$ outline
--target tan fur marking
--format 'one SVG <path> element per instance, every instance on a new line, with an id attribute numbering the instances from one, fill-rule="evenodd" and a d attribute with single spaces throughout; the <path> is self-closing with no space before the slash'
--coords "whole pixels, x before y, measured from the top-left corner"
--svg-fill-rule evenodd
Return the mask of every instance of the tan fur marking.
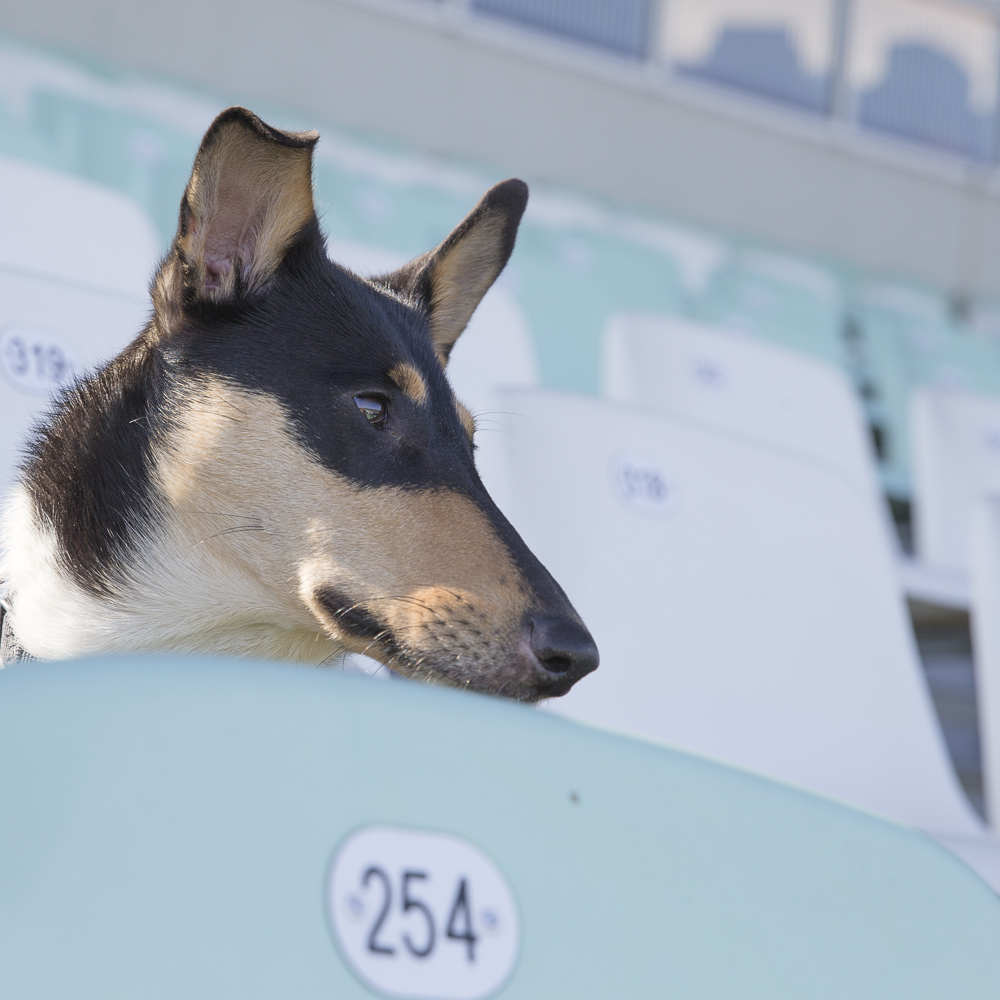
<path id="1" fill-rule="evenodd" d="M 209 298 L 220 300 L 233 293 L 239 271 L 248 290 L 258 290 L 275 271 L 293 238 L 314 213 L 311 180 L 311 149 L 284 146 L 261 137 L 239 122 L 228 122 L 197 162 L 186 193 L 193 216 L 188 232 L 179 243 L 185 258 L 197 273 L 196 284 Z M 209 276 L 211 266 L 224 264 L 215 286 Z M 235 257 L 230 268 L 223 263 L 235 247 Z M 301 138 L 311 138 L 316 133 L 302 133 Z"/>
<path id="2" fill-rule="evenodd" d="M 430 328 L 433 343 L 443 363 L 455 341 L 465 328 L 478 304 L 493 283 L 501 269 L 497 249 L 502 243 L 505 221 L 501 215 L 496 214 L 485 218 L 435 264 L 432 277 L 433 295 L 431 306 Z"/>
<path id="3" fill-rule="evenodd" d="M 470 440 L 473 441 L 476 429 L 476 423 L 474 418 L 466 406 L 456 399 L 455 403 L 460 421 Z"/>
<path id="4" fill-rule="evenodd" d="M 418 405 L 424 405 L 428 397 L 427 386 L 422 376 L 417 369 L 407 363 L 399 363 L 388 372 L 389 376 L 399 389 Z"/>

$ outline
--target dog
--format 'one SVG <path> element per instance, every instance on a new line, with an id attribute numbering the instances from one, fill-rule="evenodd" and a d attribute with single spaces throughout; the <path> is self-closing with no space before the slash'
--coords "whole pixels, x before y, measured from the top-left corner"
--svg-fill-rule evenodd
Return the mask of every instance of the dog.
<path id="1" fill-rule="evenodd" d="M 64 392 L 29 441 L 19 480 L 3 511 L 1 577 L 8 591 L 4 644 L 21 658 L 56 659 L 125 651 L 169 651 L 328 663 L 344 652 L 365 652 L 403 676 L 531 702 L 562 694 L 599 664 L 596 645 L 566 596 L 490 499 L 475 470 L 473 418 L 452 392 L 445 373 L 450 351 L 479 303 L 509 260 L 529 192 L 516 178 L 495 185 L 440 245 L 392 273 L 366 279 L 330 262 L 312 201 L 312 154 L 319 134 L 280 132 L 241 107 L 219 114 L 203 138 L 181 203 L 177 234 L 151 285 L 152 314 L 139 336 L 117 357 Z"/>

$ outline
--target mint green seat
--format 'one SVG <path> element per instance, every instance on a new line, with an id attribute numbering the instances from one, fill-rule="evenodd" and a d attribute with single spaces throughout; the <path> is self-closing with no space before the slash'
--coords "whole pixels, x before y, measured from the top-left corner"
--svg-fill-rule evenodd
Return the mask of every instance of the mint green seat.
<path id="1" fill-rule="evenodd" d="M 517 297 L 528 316 L 535 333 L 542 383 L 577 392 L 599 393 L 601 337 L 608 318 L 618 311 L 649 311 L 669 315 L 682 315 L 687 307 L 682 267 L 666 252 L 656 252 L 631 241 L 604 234 L 599 236 L 574 226 L 539 225 L 528 210 L 510 266 Z"/>
<path id="2" fill-rule="evenodd" d="M 837 998 L 931 997 L 994 1000 L 1000 990 L 1000 901 L 959 862 L 921 835 L 815 797 L 697 758 L 603 733 L 519 706 L 457 692 L 343 676 L 335 671 L 256 663 L 130 658 L 18 666 L 0 674 L 0 964 L 4 998 L 208 998 L 472 996 L 471 992 L 370 991 L 355 978 L 332 934 L 326 912 L 347 843 L 368 873 L 382 864 L 378 846 L 357 847 L 371 825 L 393 828 L 416 842 L 433 830 L 465 841 L 439 857 L 441 865 L 482 851 L 509 886 L 519 919 L 520 943 L 497 996 L 515 998 Z M 412 954 L 430 948 L 428 900 L 434 871 L 403 872 L 411 910 L 400 913 L 397 885 L 381 924 L 365 893 L 387 900 L 377 873 L 349 897 L 369 962 L 383 969 L 404 957 L 394 926 L 406 927 Z M 448 919 L 440 915 L 435 945 L 464 962 L 486 953 L 498 920 L 460 891 Z"/>
<path id="3" fill-rule="evenodd" d="M 909 498 L 912 488 L 910 425 L 910 402 L 913 391 L 919 387 L 958 388 L 982 394 L 1000 396 L 1000 343 L 991 338 L 975 335 L 952 324 L 942 297 L 903 286 L 875 286 L 862 296 L 855 310 L 861 345 L 862 361 L 870 388 L 869 406 L 874 423 L 880 427 L 881 469 L 884 488 L 892 495 Z"/>
<path id="4" fill-rule="evenodd" d="M 94 93 L 73 92 L 43 84 L 32 93 L 24 114 L 13 133 L 31 137 L 31 146 L 16 146 L 8 134 L 0 138 L 1 149 L 113 189 L 137 202 L 153 218 L 163 250 L 169 245 L 177 226 L 177 210 L 200 138 L 196 130 L 185 130 L 133 108 L 115 107 L 94 99 Z"/>
<path id="5" fill-rule="evenodd" d="M 760 251 L 744 251 L 714 275 L 698 309 L 699 318 L 716 325 L 736 329 L 842 368 L 846 365 L 842 331 L 844 317 L 842 295 L 839 284 L 831 273 L 805 259 Z"/>

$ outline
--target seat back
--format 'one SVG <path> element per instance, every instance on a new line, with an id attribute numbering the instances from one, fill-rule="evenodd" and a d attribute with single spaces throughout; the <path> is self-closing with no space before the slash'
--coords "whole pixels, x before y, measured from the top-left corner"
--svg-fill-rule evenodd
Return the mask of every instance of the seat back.
<path id="1" fill-rule="evenodd" d="M 910 415 L 913 447 L 914 523 L 917 552 L 922 560 L 934 566 L 968 572 L 970 565 L 970 530 L 975 502 L 984 495 L 1000 493 L 1000 399 L 962 392 L 928 388 L 918 390 L 912 395 Z"/>
<path id="2" fill-rule="evenodd" d="M 147 998 L 418 997 L 470 1000 L 484 996 L 597 998 L 653 996 L 883 999 L 890 981 L 895 994 L 993 1000 L 1000 977 L 1000 901 L 962 865 L 918 834 L 797 791 L 687 755 L 612 736 L 499 700 L 405 683 L 384 684 L 291 665 L 135 658 L 16 667 L 0 673 L 0 964 L 6 997 Z"/>
<path id="3" fill-rule="evenodd" d="M 89 182 L 10 159 L 0 157 L 0 372 L 6 385 L 0 397 L 0 490 L 13 480 L 26 433 L 33 419 L 47 408 L 55 392 L 70 379 L 118 353 L 139 333 L 151 310 L 147 288 L 159 256 L 158 241 L 150 221 L 131 200 Z"/>
<path id="4" fill-rule="evenodd" d="M 509 405 L 525 415 L 510 438 L 515 522 L 527 542 L 562 584 L 593 633 L 603 657 L 600 669 L 551 706 L 560 713 L 728 761 L 932 831 L 978 835 L 982 831 L 953 774 L 924 681 L 894 567 L 869 496 L 858 484 L 828 468 L 680 418 L 553 392 L 508 393 Z"/>
<path id="5" fill-rule="evenodd" d="M 497 506 L 506 513 L 510 505 L 510 490 L 506 460 L 506 439 L 516 415 L 506 411 L 501 390 L 508 387 L 530 388 L 539 385 L 538 363 L 530 329 L 524 312 L 512 294 L 502 285 L 490 290 L 480 304 L 452 352 L 447 367 L 448 378 L 457 396 L 473 413 L 476 423 L 476 465 L 483 482 Z"/>
<path id="6" fill-rule="evenodd" d="M 983 495 L 974 502 L 969 525 L 969 536 L 971 540 L 971 621 L 974 651 L 975 689 L 979 729 L 979 745 L 986 815 L 994 831 L 1000 830 L 1000 493 Z"/>
<path id="7" fill-rule="evenodd" d="M 688 417 L 828 467 L 861 488 L 876 491 L 874 459 L 857 399 L 843 374 L 834 367 L 755 339 L 701 324 L 667 317 L 620 315 L 609 326 L 604 339 L 604 396 L 619 402 L 646 405 L 682 417 Z"/>

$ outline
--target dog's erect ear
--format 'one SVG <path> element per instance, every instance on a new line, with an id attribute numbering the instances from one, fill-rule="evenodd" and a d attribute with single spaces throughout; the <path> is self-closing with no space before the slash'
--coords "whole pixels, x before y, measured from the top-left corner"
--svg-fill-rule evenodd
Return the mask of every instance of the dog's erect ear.
<path id="1" fill-rule="evenodd" d="M 273 129 L 245 108 L 232 107 L 218 115 L 204 136 L 180 208 L 179 226 L 174 248 L 182 264 L 187 297 L 223 303 L 239 293 L 259 291 L 276 271 L 293 239 L 315 215 L 311 177 L 311 154 L 319 135 L 315 132 L 293 133 Z"/>
<path id="2" fill-rule="evenodd" d="M 529 198 L 527 185 L 519 179 L 508 179 L 491 188 L 472 211 L 438 247 L 416 259 L 382 280 L 401 293 L 418 298 L 426 308 L 434 347 L 442 363 L 446 364 L 454 343 L 465 328 L 478 304 L 505 266 L 513 250 L 518 226 Z"/>

